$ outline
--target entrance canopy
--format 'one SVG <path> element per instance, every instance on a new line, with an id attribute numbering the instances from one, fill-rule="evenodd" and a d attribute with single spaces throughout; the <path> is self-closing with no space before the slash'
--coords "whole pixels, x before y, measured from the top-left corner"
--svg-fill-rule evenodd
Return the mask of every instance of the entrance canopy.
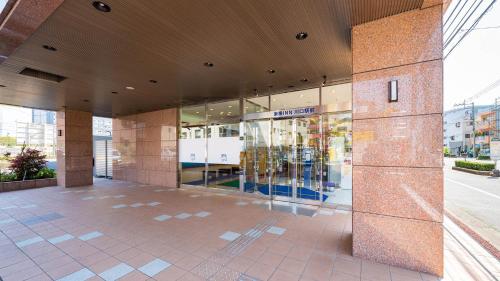
<path id="1" fill-rule="evenodd" d="M 254 95 L 263 92 L 316 87 L 323 81 L 325 74 L 329 81 L 350 79 L 352 73 L 350 31 L 352 26 L 421 7 L 423 0 L 317 0 L 295 1 L 286 0 L 270 1 L 265 0 L 247 1 L 163 1 L 109 0 L 104 2 L 110 8 L 109 12 L 98 11 L 92 1 L 66 0 L 26 39 L 5 29 L 10 25 L 4 24 L 0 29 L 0 37 L 18 42 L 18 47 L 7 53 L 5 43 L 0 48 L 6 58 L 0 66 L 1 103 L 55 110 L 65 108 L 82 110 L 109 117 L 188 104 Z M 21 7 L 11 7 L 10 18 L 5 11 L 0 18 L 7 23 L 30 24 L 28 18 L 15 18 Z"/>

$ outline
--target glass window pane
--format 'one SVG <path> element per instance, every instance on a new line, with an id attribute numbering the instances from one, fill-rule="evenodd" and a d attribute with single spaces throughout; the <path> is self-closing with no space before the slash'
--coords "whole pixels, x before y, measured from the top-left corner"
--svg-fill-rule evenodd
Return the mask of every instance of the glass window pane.
<path id="1" fill-rule="evenodd" d="M 235 100 L 225 102 L 208 104 L 208 127 L 209 131 L 208 140 L 208 148 L 207 152 L 208 158 L 208 172 L 207 179 L 208 187 L 214 187 L 235 190 L 239 190 L 240 186 L 240 181 L 239 177 L 240 171 L 240 155 L 243 151 L 243 142 L 240 138 L 240 105 L 239 100 Z"/>
<path id="2" fill-rule="evenodd" d="M 319 105 L 319 87 L 314 89 L 310 89 L 301 91 L 290 92 L 281 94 L 271 95 L 271 110 L 275 110 L 295 108 L 311 106 L 315 106 Z"/>
<path id="3" fill-rule="evenodd" d="M 263 96 L 261 97 L 252 98 L 248 99 L 245 99 L 244 110 L 245 114 L 248 113 L 266 112 L 269 111 L 269 97 L 267 96 Z"/>
<path id="4" fill-rule="evenodd" d="M 324 87 L 322 89 L 322 103 L 325 107 L 325 111 L 329 112 L 342 111 L 347 111 L 352 110 L 352 83 L 345 83 L 347 84 L 342 84 Z"/>
<path id="5" fill-rule="evenodd" d="M 181 107 L 181 128 L 179 144 L 179 160 L 181 163 L 181 183 L 193 185 L 204 185 L 205 171 L 205 153 L 206 147 L 205 122 L 205 105 L 200 105 L 196 106 Z"/>
<path id="6" fill-rule="evenodd" d="M 352 114 L 350 113 L 342 113 L 338 114 L 330 113 L 323 115 L 323 140 L 324 145 L 323 178 L 323 187 L 324 193 L 328 198 L 325 203 L 336 206 L 343 206 L 347 207 L 352 206 Z"/>

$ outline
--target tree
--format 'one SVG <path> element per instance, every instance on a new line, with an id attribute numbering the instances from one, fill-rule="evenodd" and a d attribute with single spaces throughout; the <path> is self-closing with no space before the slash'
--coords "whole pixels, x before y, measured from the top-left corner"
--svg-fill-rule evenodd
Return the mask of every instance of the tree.
<path id="1" fill-rule="evenodd" d="M 47 161 L 45 160 L 46 156 L 36 149 L 26 148 L 26 145 L 23 145 L 20 153 L 16 157 L 12 159 L 10 167 L 17 176 L 17 178 L 22 180 L 35 178 L 38 172 L 46 166 Z"/>

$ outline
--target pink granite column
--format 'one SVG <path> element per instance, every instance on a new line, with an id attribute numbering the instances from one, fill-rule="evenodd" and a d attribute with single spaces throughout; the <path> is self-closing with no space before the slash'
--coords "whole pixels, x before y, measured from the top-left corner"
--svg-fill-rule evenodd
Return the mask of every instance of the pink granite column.
<path id="1" fill-rule="evenodd" d="M 154 185 L 173 187 L 177 187 L 177 110 L 176 108 L 119 117 L 113 119 L 113 149 L 118 157 L 113 160 L 113 179 L 122 180 Z"/>
<path id="2" fill-rule="evenodd" d="M 92 143 L 92 113 L 80 111 L 66 110 L 57 112 L 57 179 L 58 185 L 66 187 L 73 187 L 91 185 L 93 184 L 93 179 L 92 170 L 93 166 Z"/>
<path id="3" fill-rule="evenodd" d="M 352 34 L 353 66 L 353 252 L 354 256 L 442 276 L 443 272 L 443 225 L 442 118 L 443 75 L 442 58 L 442 6 L 438 4 L 353 27 Z M 388 102 L 388 83 L 392 80 L 398 80 L 399 98 L 397 102 Z"/>

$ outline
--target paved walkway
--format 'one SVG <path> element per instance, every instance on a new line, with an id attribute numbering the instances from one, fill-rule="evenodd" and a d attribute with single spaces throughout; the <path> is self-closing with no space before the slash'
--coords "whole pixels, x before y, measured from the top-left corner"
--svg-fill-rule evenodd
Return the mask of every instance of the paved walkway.
<path id="1" fill-rule="evenodd" d="M 5 280 L 198 280 L 372 280 L 380 281 L 438 280 L 430 275 L 358 259 L 351 256 L 352 218 L 350 213 L 345 211 L 321 210 L 295 215 L 288 212 L 271 210 L 267 201 L 232 196 L 218 191 L 212 192 L 143 186 L 120 181 L 98 181 L 93 187 L 67 189 L 54 187 L 5 193 L 0 193 L 0 276 Z M 462 280 L 458 274 L 473 267 L 482 271 L 460 252 L 446 233 L 446 280 Z M 458 254 L 464 263 L 450 263 L 449 253 Z M 462 271 L 451 267 L 463 267 Z"/>

